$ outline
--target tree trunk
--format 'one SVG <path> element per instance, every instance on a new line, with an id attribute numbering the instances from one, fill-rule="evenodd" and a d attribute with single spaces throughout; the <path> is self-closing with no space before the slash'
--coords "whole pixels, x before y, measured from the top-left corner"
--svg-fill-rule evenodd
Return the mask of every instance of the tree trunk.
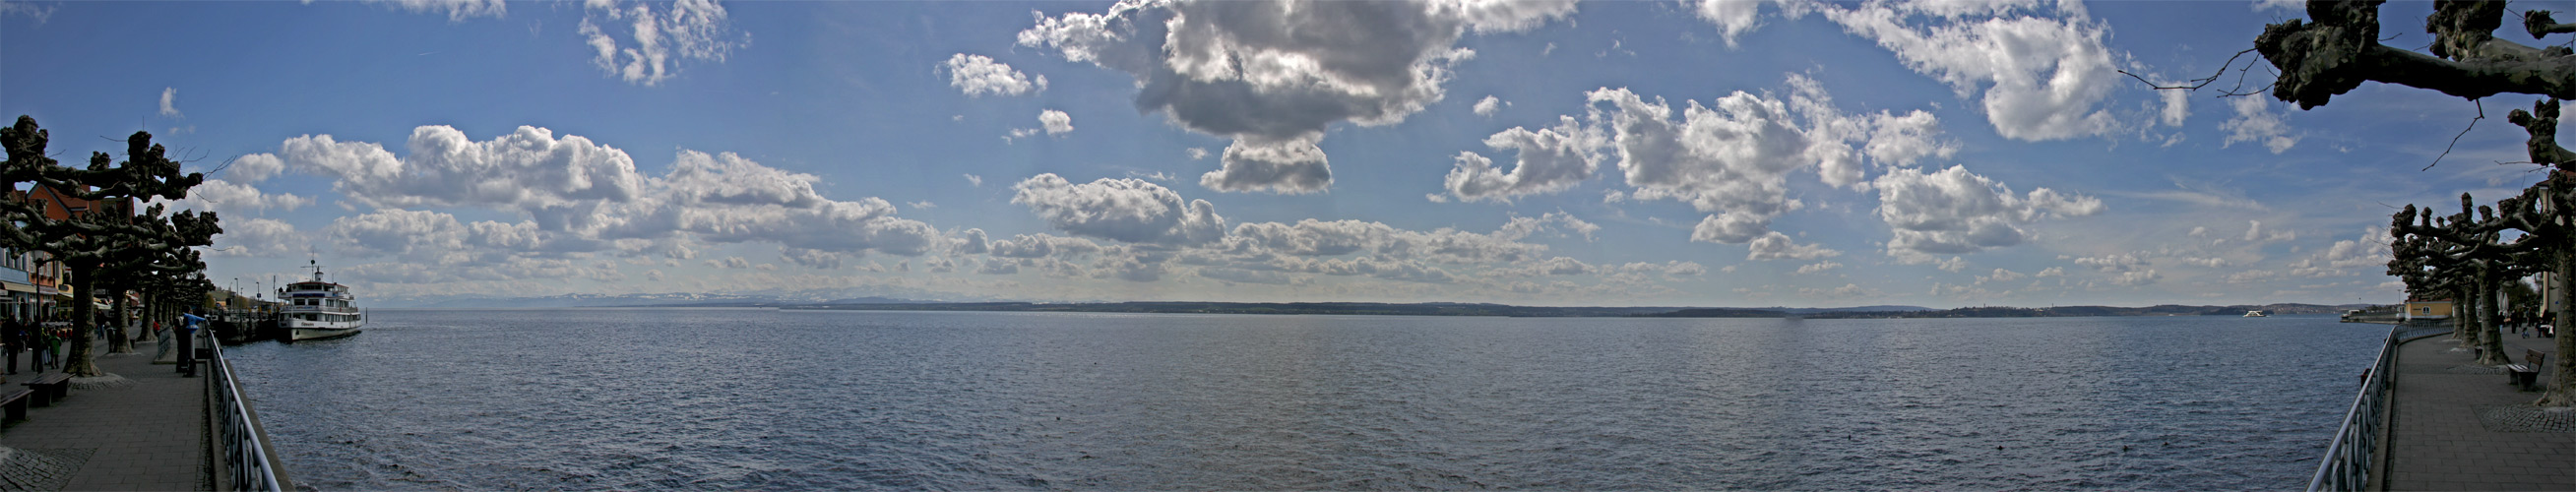
<path id="1" fill-rule="evenodd" d="M 90 347 L 92 341 L 90 335 L 96 314 L 93 299 L 96 282 L 95 274 L 97 270 L 93 260 L 70 258 L 72 278 L 76 280 L 73 291 L 74 314 L 71 318 L 73 327 L 71 335 L 67 342 L 71 345 L 63 372 L 75 377 L 89 377 L 105 375 L 95 366 Z"/>
<path id="2" fill-rule="evenodd" d="M 2499 281 L 2493 273 L 2493 267 L 2480 267 L 2477 271 L 2478 305 L 2476 329 L 2478 336 L 2476 340 L 2481 349 L 2476 363 L 2480 365 L 2495 366 L 2510 364 L 2510 359 L 2504 355 L 2498 324 L 2497 294 L 2501 292 Z"/>
<path id="3" fill-rule="evenodd" d="M 145 313 L 140 327 L 142 332 L 132 341 L 139 343 L 153 342 L 157 341 L 155 332 L 152 323 L 162 318 L 160 314 L 167 302 L 163 297 L 147 292 L 145 296 L 146 302 L 143 308 Z"/>
<path id="4" fill-rule="evenodd" d="M 2569 356 L 2576 353 L 2576 338 L 2565 334 L 2569 327 L 2576 326 L 2576 314 L 2570 314 L 2571 308 L 2576 308 L 2576 292 L 2568 291 L 2576 286 L 2576 248 L 2561 249 L 2555 256 L 2557 263 L 2552 280 L 2555 284 L 2551 290 L 2557 304 L 2553 304 L 2555 318 L 2552 326 L 2557 330 L 2557 352 L 2549 367 L 2538 368 L 2551 373 L 2550 380 L 2541 398 L 2533 403 L 2542 407 L 2576 407 L 2576 362 L 2571 362 Z"/>
<path id="5" fill-rule="evenodd" d="M 2475 342 L 2474 317 L 2475 296 L 2473 287 L 2466 285 L 2454 289 L 2453 297 L 2454 301 L 2453 312 L 2449 314 L 2454 322 L 2454 332 L 2451 338 L 2463 348 L 2470 347 Z"/>
<path id="6" fill-rule="evenodd" d="M 129 298 L 126 294 L 128 286 L 120 285 L 111 290 L 110 295 L 114 296 L 114 309 L 113 318 L 109 325 L 109 336 L 110 354 L 132 354 L 136 353 L 127 331 L 131 325 L 128 316 L 128 310 L 130 306 Z"/>

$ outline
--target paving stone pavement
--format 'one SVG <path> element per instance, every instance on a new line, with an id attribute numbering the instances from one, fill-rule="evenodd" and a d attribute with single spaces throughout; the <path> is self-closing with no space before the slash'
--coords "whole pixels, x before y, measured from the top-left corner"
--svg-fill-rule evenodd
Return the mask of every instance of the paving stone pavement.
<path id="1" fill-rule="evenodd" d="M 2576 490 L 2576 432 L 2549 430 L 2559 428 L 2557 416 L 2540 413 L 2529 405 L 2540 393 L 2519 391 L 2503 373 L 2469 373 L 2457 369 L 2475 362 L 2472 352 L 2451 350 L 2459 345 L 2446 335 L 2412 341 L 2400 346 L 2394 383 L 2392 431 L 2388 441 L 2388 470 L 2382 490 Z M 2555 361 L 2555 339 L 2524 338 L 2508 333 L 2504 337 L 2507 352 L 2518 359 L 2526 348 L 2550 353 Z M 2499 425 L 2516 421 L 2525 425 Z"/>
<path id="2" fill-rule="evenodd" d="M 59 487 L 63 490 L 212 490 L 205 468 L 205 396 L 202 378 L 181 378 L 173 365 L 151 365 L 149 355 L 105 356 L 102 344 L 96 362 L 103 371 L 123 376 L 136 383 L 124 388 L 73 389 L 65 400 L 48 407 L 29 408 L 29 420 L 0 429 L 0 445 L 23 450 L 63 451 L 73 449 L 89 449 L 89 456 Z M 0 387 L 14 390 L 36 375 L 23 370 Z"/>

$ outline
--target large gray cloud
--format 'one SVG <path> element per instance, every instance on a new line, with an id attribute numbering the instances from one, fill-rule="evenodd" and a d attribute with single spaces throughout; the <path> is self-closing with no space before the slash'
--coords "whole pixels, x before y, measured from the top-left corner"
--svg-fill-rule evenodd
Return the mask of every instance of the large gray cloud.
<path id="1" fill-rule="evenodd" d="M 1252 1 L 1127 0 L 1100 14 L 1076 12 L 1042 20 L 1017 36 L 1019 44 L 1054 49 L 1070 60 L 1089 62 L 1135 76 L 1139 90 L 1135 103 L 1140 110 L 1164 114 L 1191 131 L 1236 138 L 1222 169 L 1201 178 L 1213 188 L 1230 191 L 1262 190 L 1288 193 L 1317 192 L 1330 185 L 1329 169 L 1320 150 L 1310 151 L 1330 124 L 1346 121 L 1363 125 L 1392 124 L 1442 98 L 1450 63 L 1473 55 L 1452 46 L 1464 33 L 1523 30 L 1573 11 L 1571 0 L 1530 2 Z"/>

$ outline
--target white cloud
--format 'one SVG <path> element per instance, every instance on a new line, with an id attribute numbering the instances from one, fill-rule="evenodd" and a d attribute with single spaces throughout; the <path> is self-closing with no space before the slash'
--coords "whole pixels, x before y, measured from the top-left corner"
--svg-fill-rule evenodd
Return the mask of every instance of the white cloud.
<path id="1" fill-rule="evenodd" d="M 205 250 L 207 255 L 218 257 L 282 257 L 307 252 L 311 245 L 305 236 L 298 233 L 293 225 L 278 220 L 263 218 L 252 218 L 244 219 L 228 217 L 223 221 L 224 231 L 215 237 L 215 243 Z"/>
<path id="2" fill-rule="evenodd" d="M 262 153 L 242 156 L 235 159 L 225 166 L 220 174 L 224 179 L 243 184 L 252 184 L 276 175 L 284 170 L 284 161 L 273 154 Z"/>
<path id="3" fill-rule="evenodd" d="M 990 252 L 992 256 L 1029 259 L 1068 256 L 1078 257 L 1097 253 L 1105 249 L 1098 244 L 1086 239 L 1055 236 L 1044 234 L 1020 234 L 1011 239 L 991 241 Z"/>
<path id="4" fill-rule="evenodd" d="M 2235 116 L 2223 123 L 2220 129 L 2229 132 L 2223 143 L 2223 147 L 2242 142 L 2258 142 L 2274 154 L 2280 154 L 2296 145 L 2299 137 L 2289 135 L 2289 128 L 2280 115 L 2270 110 L 2272 104 L 2269 98 L 2258 96 L 2231 97 L 2230 107 L 2235 110 Z"/>
<path id="5" fill-rule="evenodd" d="M 1991 282 L 2002 282 L 2018 280 L 2026 277 L 2025 275 L 2005 269 L 1998 268 L 1993 270 L 1991 274 L 1978 277 L 1975 283 L 1980 285 Z"/>
<path id="6" fill-rule="evenodd" d="M 15 15 L 28 17 L 34 19 L 38 25 L 49 23 L 50 18 L 57 10 L 59 5 L 36 6 L 23 1 L 0 1 L 0 18 Z"/>
<path id="7" fill-rule="evenodd" d="M 1049 109 L 1041 112 L 1038 118 L 1045 133 L 1049 135 L 1059 135 L 1073 131 L 1074 127 L 1070 124 L 1070 116 L 1065 112 L 1057 110 Z"/>
<path id="8" fill-rule="evenodd" d="M 1929 2 L 1904 4 L 1871 3 L 1850 9 L 1823 8 L 1824 15 L 1852 33 L 1875 40 L 1910 68 L 1948 84 L 1963 97 L 1982 91 L 1982 109 L 2000 136 L 2021 140 L 2053 140 L 2111 133 L 2118 125 L 2108 111 L 2095 108 L 2124 80 L 2114 69 L 2112 52 L 2104 46 L 2109 28 L 2084 16 L 2079 3 L 2056 3 L 2066 19 L 1997 15 L 2033 6 L 2038 2 Z M 1910 23 L 1918 15 L 1939 20 L 1930 22 Z"/>
<path id="9" fill-rule="evenodd" d="M 2003 184 L 1965 171 L 1964 167 L 1956 166 L 1933 172 L 1910 169 L 1893 170 L 1874 181 L 1882 200 L 1878 212 L 1883 221 L 1893 228 L 1893 237 L 1887 246 L 1890 255 L 1903 259 L 1931 255 L 1964 254 L 1987 248 L 2017 245 L 2026 239 L 2027 234 L 2018 226 L 2046 218 L 2083 216 L 2097 213 L 2104 207 L 2098 199 L 2086 196 L 2061 194 L 2047 188 L 2038 188 L 2023 196 L 2016 196 Z"/>
<path id="10" fill-rule="evenodd" d="M 951 85 L 970 97 L 990 94 L 1016 96 L 1040 93 L 1047 88 L 1048 82 L 1044 76 L 1030 77 L 1006 64 L 997 62 L 986 56 L 957 53 L 941 64 L 941 70 L 949 74 Z"/>
<path id="11" fill-rule="evenodd" d="M 1804 206 L 1803 202 L 1788 197 L 1785 182 L 1789 173 L 1814 166 L 1821 181 L 1834 186 L 1867 186 L 1863 156 L 1882 165 L 1909 165 L 1927 157 L 1948 157 L 1957 146 L 1939 139 L 1937 121 L 1929 112 L 1916 111 L 1900 116 L 1885 111 L 1868 117 L 1846 115 L 1833 108 L 1831 98 L 1814 79 L 1793 75 L 1787 80 L 1793 91 L 1787 100 L 1739 91 L 1706 104 L 1689 100 L 1677 122 L 1672 107 L 1659 98 L 1650 101 L 1625 89 L 1604 89 L 1587 92 L 1596 129 L 1616 152 L 1627 183 L 1637 189 L 1627 197 L 1643 200 L 1667 198 L 1689 202 L 1700 211 L 1713 213 L 1696 227 L 1693 239 L 1733 244 L 1748 241 L 1768 231 L 1771 219 Z"/>
<path id="12" fill-rule="evenodd" d="M 182 209 L 217 212 L 229 217 L 265 215 L 269 210 L 291 211 L 314 203 L 313 198 L 284 193 L 268 193 L 246 184 L 238 184 L 222 179 L 208 179 L 190 190 L 187 198 L 175 201 L 155 199 L 151 204 L 166 204 L 174 210 Z"/>
<path id="13" fill-rule="evenodd" d="M 1738 38 L 1743 34 L 1751 31 L 1759 26 L 1758 10 L 1763 1 L 1759 0 L 1697 0 L 1689 3 L 1695 4 L 1694 12 L 1698 17 L 1719 27 L 1723 39 L 1730 48 L 1736 47 Z"/>
<path id="14" fill-rule="evenodd" d="M 2177 90 L 2160 90 L 2158 94 L 2163 105 L 2159 115 L 2159 122 L 2167 126 L 2181 126 L 2190 114 L 2189 103 L 2192 91 L 2175 89 Z M 2158 84 L 2171 86 L 2175 84 Z"/>
<path id="15" fill-rule="evenodd" d="M 1227 255 L 1281 269 L 1331 274 L 1375 274 L 1382 267 L 1404 272 L 1424 273 L 1424 269 L 1392 266 L 1384 262 L 1427 261 L 1452 264 L 1513 263 L 1540 259 L 1548 247 L 1521 241 L 1540 232 L 1553 231 L 1587 234 L 1599 227 L 1561 213 L 1552 213 L 1537 217 L 1515 217 L 1491 233 L 1480 234 L 1445 228 L 1426 232 L 1398 229 L 1382 223 L 1351 220 L 1325 221 L 1306 219 L 1293 224 L 1269 222 L 1238 224 L 1223 244 L 1213 245 Z M 1674 265 L 1675 272 L 1691 272 L 1697 265 Z M 1317 257 L 1362 256 L 1353 260 L 1321 260 Z"/>
<path id="16" fill-rule="evenodd" d="M 1205 200 L 1184 201 L 1176 192 L 1144 180 L 1102 178 L 1086 184 L 1075 184 L 1049 172 L 1029 178 L 1015 185 L 1012 203 L 1025 205 L 1055 228 L 1076 235 L 1136 243 L 1177 245 L 1206 243 L 1220 238 L 1224 232 L 1224 221 Z"/>
<path id="17" fill-rule="evenodd" d="M 1489 117 L 1499 112 L 1506 103 L 1502 102 L 1497 96 L 1489 95 L 1473 104 L 1472 109 L 1473 113 L 1482 116 Z"/>
<path id="18" fill-rule="evenodd" d="M 2135 271 L 2150 265 L 2149 262 L 2131 254 L 2122 253 L 2099 256 L 2073 258 L 2073 262 L 2081 266 L 2090 267 L 2103 272 L 2122 272 Z"/>
<path id="19" fill-rule="evenodd" d="M 1803 153 L 1808 146 L 1806 136 L 1788 123 L 1787 107 L 1779 101 L 1741 92 L 1714 101 L 1714 108 L 1689 100 L 1681 122 L 1672 121 L 1672 109 L 1659 98 L 1651 103 L 1625 89 L 1601 89 L 1588 94 L 1589 101 L 1610 104 L 1609 126 L 1628 185 L 1636 187 L 1635 199 L 1670 198 L 1687 201 L 1703 212 L 1723 212 L 1727 234 L 1695 233 L 1694 239 L 1740 244 L 1767 229 L 1770 218 L 1803 206 L 1786 196 L 1785 175 L 1805 164 Z M 1718 216 L 1712 216 L 1699 227 L 1705 233 Z"/>
<path id="20" fill-rule="evenodd" d="M 1124 72 L 1137 78 L 1137 107 L 1165 114 L 1186 130 L 1237 139 L 1226 153 L 1226 168 L 1202 179 L 1219 191 L 1315 192 L 1330 184 L 1326 158 L 1314 146 L 1330 123 L 1349 122 L 1368 127 L 1395 123 L 1445 96 L 1442 86 L 1451 76 L 1448 65 L 1474 53 L 1452 47 L 1464 33 L 1518 31 L 1573 12 L 1572 1 L 1459 3 L 1139 1 L 1120 3 L 1099 14 L 1074 12 L 1043 19 L 1017 36 L 1020 45 L 1052 49 L 1068 59 Z"/>
<path id="21" fill-rule="evenodd" d="M 1586 128 L 1572 117 L 1562 117 L 1557 127 L 1531 131 L 1519 126 L 1489 136 L 1484 142 L 1489 148 L 1516 150 L 1519 158 L 1509 174 L 1494 168 L 1490 159 L 1470 152 L 1461 152 L 1444 181 L 1449 192 L 1464 201 L 1498 200 L 1507 201 L 1518 195 L 1552 193 L 1564 190 L 1590 178 L 1602 156 L 1597 150 L 1606 143 L 1606 138 L 1593 129 Z"/>
<path id="22" fill-rule="evenodd" d="M 391 3 L 407 11 L 418 13 L 445 13 L 453 23 L 477 17 L 503 17 L 508 6 L 501 0 L 370 0 Z"/>
<path id="23" fill-rule="evenodd" d="M 1950 158 L 1957 152 L 1958 144 L 1938 138 L 1941 132 L 1937 119 L 1930 112 L 1915 110 L 1901 116 L 1883 112 L 1871 116 L 1874 130 L 1865 148 L 1866 153 L 1873 160 L 1886 165 L 1910 166 L 1925 158 Z"/>
<path id="24" fill-rule="evenodd" d="M 2256 283 L 2270 280 L 2280 277 L 2277 272 L 2270 270 L 2245 270 L 2228 274 L 2222 277 L 2223 281 L 2230 284 L 2241 284 Z"/>
<path id="25" fill-rule="evenodd" d="M 978 175 L 969 173 L 962 176 L 969 181 L 971 186 L 980 187 L 983 183 L 983 178 Z"/>
<path id="26" fill-rule="evenodd" d="M 333 189 L 354 202 L 380 207 L 413 207 L 427 205 L 471 205 L 534 209 L 581 200 L 624 200 L 633 198 L 643 186 L 643 179 L 635 174 L 633 161 L 621 150 L 596 144 L 579 136 L 567 136 L 558 140 L 550 130 L 525 126 L 492 141 L 476 142 L 448 126 L 422 126 L 414 130 L 408 143 L 410 158 L 398 158 L 375 143 L 339 142 L 328 135 L 309 135 L 286 140 L 279 153 L 288 169 L 337 178 Z"/>
<path id="27" fill-rule="evenodd" d="M 788 247 L 781 247 L 780 258 L 791 264 L 822 270 L 836 269 L 841 266 L 845 258 L 842 254 L 830 251 Z"/>
<path id="28" fill-rule="evenodd" d="M 1203 148 L 1192 147 L 1184 149 L 1185 154 L 1192 160 L 1202 160 L 1209 156 L 1210 152 Z"/>
<path id="29" fill-rule="evenodd" d="M 814 190 L 815 176 L 770 168 L 729 153 L 679 152 L 669 173 L 659 179 L 640 176 L 626 152 L 575 136 L 556 137 L 549 131 L 529 126 L 490 141 L 475 142 L 448 126 L 424 126 L 413 131 L 408 156 L 398 158 L 375 143 L 340 142 L 327 135 L 289 138 L 275 157 L 288 169 L 335 178 L 333 189 L 352 202 L 382 209 L 463 206 L 526 214 L 533 222 L 523 223 L 547 243 L 597 251 L 619 241 L 703 240 L 717 242 L 771 242 L 787 246 L 845 252 L 868 250 L 907 255 L 923 253 L 940 235 L 925 223 L 893 217 L 894 205 L 876 197 L 844 202 L 825 198 Z M 622 249 L 642 246 L 628 241 Z"/>
<path id="30" fill-rule="evenodd" d="M 749 35 L 734 38 L 726 10 L 712 0 L 680 0 L 668 3 L 637 2 L 625 7 L 615 0 L 587 0 L 585 4 L 585 16 L 577 28 L 594 54 L 593 65 L 632 84 L 654 86 L 677 74 L 679 62 L 684 59 L 723 63 L 732 50 L 750 44 Z M 623 24 L 603 27 L 607 23 Z"/>
<path id="31" fill-rule="evenodd" d="M 1866 297 L 1876 297 L 1880 295 L 1876 290 L 1863 288 L 1853 283 L 1848 283 L 1843 286 L 1831 289 L 1799 288 L 1800 297 L 1811 298 L 1844 299 Z"/>
<path id="32" fill-rule="evenodd" d="M 1796 244 L 1790 237 L 1776 231 L 1772 231 L 1748 243 L 1749 251 L 1748 260 L 1796 259 L 1809 260 L 1837 256 L 1842 254 L 1838 251 L 1811 244 L 1806 245 Z"/>
<path id="33" fill-rule="evenodd" d="M 1824 261 L 1816 263 L 1802 266 L 1795 271 L 1799 274 L 1810 274 L 1828 271 L 1844 266 L 1838 262 L 1828 261 Z"/>
<path id="34" fill-rule="evenodd" d="M 167 116 L 176 117 L 183 115 L 174 105 L 176 95 L 176 91 L 174 87 L 166 87 L 159 97 L 159 114 L 163 116 Z"/>
<path id="35" fill-rule="evenodd" d="M 2364 229 L 2357 239 L 2337 241 L 2324 250 L 2290 264 L 2290 274 L 2305 277 L 2324 277 L 2384 274 L 2387 262 L 2393 257 L 2390 235 L 2385 227 L 2372 226 Z"/>
<path id="36" fill-rule="evenodd" d="M 2123 272 L 2111 278 L 2112 283 L 2124 286 L 2140 286 L 2152 284 L 2162 279 L 2162 276 L 2153 269 Z"/>

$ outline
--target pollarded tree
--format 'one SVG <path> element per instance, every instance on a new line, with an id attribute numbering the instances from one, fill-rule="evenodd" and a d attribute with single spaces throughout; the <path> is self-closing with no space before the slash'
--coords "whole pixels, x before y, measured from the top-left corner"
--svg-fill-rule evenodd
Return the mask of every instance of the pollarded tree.
<path id="1" fill-rule="evenodd" d="M 142 295 L 148 306 L 158 305 L 147 290 L 157 283 L 155 279 L 167 279 L 204 271 L 205 265 L 195 248 L 161 249 L 117 258 L 101 266 L 102 283 L 114 297 L 114 319 L 109 337 L 111 355 L 135 353 L 133 338 L 126 333 L 133 320 L 127 318 L 129 297 L 123 294 L 134 290 Z M 165 232 L 173 236 L 191 236 L 197 233 L 176 231 L 179 226 L 169 221 L 145 222 L 146 225 L 171 224 L 173 229 Z"/>
<path id="2" fill-rule="evenodd" d="M 182 173 L 180 164 L 167 158 L 165 148 L 151 143 L 149 133 L 137 132 L 126 140 L 128 161 L 116 163 L 105 153 L 93 153 L 87 168 L 66 167 L 44 154 L 49 137 L 30 117 L 21 116 L 13 127 L 0 128 L 0 146 L 5 146 L 8 160 L 0 166 L 0 179 L 7 179 L 12 191 L 46 190 L 58 197 L 89 202 L 105 213 L 66 214 L 64 219 L 47 214 L 48 204 L 29 199 L 0 200 L 0 244 L 23 250 L 49 252 L 71 272 L 75 323 L 87 324 L 95 320 L 94 293 L 102 282 L 101 269 L 119 258 L 160 255 L 173 250 L 210 245 L 212 236 L 220 231 L 216 214 L 191 211 L 165 215 L 162 205 L 154 205 L 141 214 L 132 214 L 127 207 L 136 199 L 185 199 L 188 190 L 203 181 L 202 173 Z M 75 329 L 64 371 L 76 377 L 102 376 L 90 355 L 89 329 Z"/>
<path id="3" fill-rule="evenodd" d="M 2576 171 L 2576 155 L 2555 142 L 2558 100 L 2576 98 L 2576 52 L 2564 47 L 2537 48 L 2497 38 L 2494 33 L 2505 26 L 2504 2 L 2438 0 L 2424 27 L 2435 39 L 2428 54 L 2380 44 L 2378 9 L 2386 0 L 2309 0 L 2306 7 L 2309 19 L 2271 24 L 2255 39 L 2255 48 L 2278 72 L 2270 95 L 2306 109 L 2320 106 L 2366 82 L 2390 83 L 2432 90 L 2472 100 L 2510 93 L 2546 96 L 2528 113 L 2517 109 L 2508 119 L 2527 130 L 2526 150 L 2532 163 L 2555 168 L 2555 175 Z M 2576 241 L 2566 229 L 2576 202 L 2556 201 L 2553 206 L 2513 221 L 2548 231 L 2524 230 L 2540 237 L 2531 246 L 2546 250 L 2555 261 L 2540 261 L 2563 286 L 2576 271 Z M 2544 406 L 2576 406 L 2576 362 L 2565 354 L 2576 354 L 2576 337 L 2560 336 L 2556 344 L 2561 355 L 2549 370 L 2552 383 L 2538 403 Z M 2534 38 L 2576 32 L 2576 25 L 2557 23 L 2549 11 L 2532 11 L 2522 16 L 2522 30 Z M 2550 290 L 2556 306 L 2576 307 L 2576 299 L 2563 288 Z M 2576 326 L 2576 316 L 2558 308 L 2554 325 L 2561 327 Z M 2568 193 L 2568 181 L 2553 175 L 2554 193 Z"/>

